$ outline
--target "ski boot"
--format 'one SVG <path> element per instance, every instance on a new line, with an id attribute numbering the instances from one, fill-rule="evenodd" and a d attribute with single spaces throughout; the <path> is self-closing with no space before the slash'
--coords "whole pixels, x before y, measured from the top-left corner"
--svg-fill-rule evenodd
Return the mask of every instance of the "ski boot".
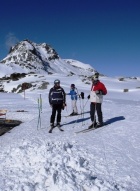
<path id="1" fill-rule="evenodd" d="M 88 128 L 88 129 L 95 128 L 96 128 L 97 123 L 95 122 L 91 124 Z"/>
<path id="2" fill-rule="evenodd" d="M 103 126 L 103 122 L 97 122 L 96 127 L 97 128 L 102 127 Z"/>
<path id="3" fill-rule="evenodd" d="M 59 121 L 56 125 L 60 131 L 64 131 L 65 130 L 61 129 L 61 126 Z"/>
<path id="4" fill-rule="evenodd" d="M 68 116 L 73 116 L 74 114 L 74 112 L 73 112 Z"/>
<path id="5" fill-rule="evenodd" d="M 52 133 L 52 131 L 54 127 L 54 123 L 51 123 L 50 126 L 51 127 L 49 131 L 49 133 Z"/>
<path id="6" fill-rule="evenodd" d="M 75 112 L 74 111 L 73 116 L 78 115 L 78 114 L 79 113 Z"/>

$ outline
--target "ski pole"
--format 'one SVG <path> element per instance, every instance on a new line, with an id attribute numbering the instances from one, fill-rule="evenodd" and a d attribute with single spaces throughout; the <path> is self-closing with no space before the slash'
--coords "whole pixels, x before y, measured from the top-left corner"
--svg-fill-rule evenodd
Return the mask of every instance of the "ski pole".
<path id="1" fill-rule="evenodd" d="M 83 126 L 84 114 L 84 99 L 82 99 L 82 104 L 83 108 L 82 111 L 82 115 L 83 121 L 82 119 L 82 124 Z"/>
<path id="2" fill-rule="evenodd" d="M 82 116 L 81 117 L 83 118 L 82 123 L 83 126 L 84 114 L 84 92 L 81 92 L 82 104 L 83 108 L 82 109 Z"/>
<path id="3" fill-rule="evenodd" d="M 37 130 L 38 130 L 40 126 L 41 129 L 41 118 L 42 106 L 42 102 L 41 93 L 40 96 L 38 99 L 38 109 L 39 113 L 38 118 Z"/>
<path id="4" fill-rule="evenodd" d="M 80 108 L 81 113 L 80 113 L 82 116 L 82 109 L 81 102 L 81 98 L 79 96 Z"/>
<path id="5" fill-rule="evenodd" d="M 66 107 L 67 117 L 68 115 L 67 105 L 67 103 L 65 107 Z"/>
<path id="6" fill-rule="evenodd" d="M 81 102 L 81 95 L 79 93 L 78 89 L 76 88 L 79 99 L 80 103 L 80 107 L 81 113 L 82 115 L 82 111 Z"/>
<path id="7" fill-rule="evenodd" d="M 88 101 L 88 98 L 84 106 L 84 109 Z"/>
<path id="8" fill-rule="evenodd" d="M 38 110 L 39 112 L 38 117 L 37 130 L 39 129 L 40 123 L 40 108 L 39 104 L 40 106 L 39 101 L 39 97 L 38 99 Z"/>
<path id="9" fill-rule="evenodd" d="M 42 114 L 42 98 L 40 93 L 40 108 Z"/>

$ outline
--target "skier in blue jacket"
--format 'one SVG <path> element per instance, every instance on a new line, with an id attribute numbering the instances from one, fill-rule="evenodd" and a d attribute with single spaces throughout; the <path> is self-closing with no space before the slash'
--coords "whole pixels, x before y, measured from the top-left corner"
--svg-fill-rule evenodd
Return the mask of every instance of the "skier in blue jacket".
<path id="1" fill-rule="evenodd" d="M 71 84 L 71 88 L 69 93 L 67 93 L 67 95 L 71 95 L 71 99 L 72 109 L 72 114 L 71 112 L 70 116 L 77 115 L 78 115 L 77 104 L 76 106 L 77 102 L 77 89 L 75 88 L 75 84 Z"/>

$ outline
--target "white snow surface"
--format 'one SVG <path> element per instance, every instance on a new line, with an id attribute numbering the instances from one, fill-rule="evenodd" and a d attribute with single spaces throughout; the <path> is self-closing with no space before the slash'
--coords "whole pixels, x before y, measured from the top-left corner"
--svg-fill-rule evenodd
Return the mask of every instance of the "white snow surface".
<path id="1" fill-rule="evenodd" d="M 83 83 L 79 77 L 55 74 L 47 76 L 46 74 L 46 79 L 50 84 L 46 90 L 36 90 L 34 91 L 26 90 L 24 100 L 24 94 L 0 93 L 0 109 L 8 109 L 7 115 L 7 119 L 15 119 L 24 122 L 19 125 L 0 137 L 0 191 L 88 191 L 140 191 L 140 146 L 139 142 L 140 138 L 140 92 L 139 85 L 140 81 L 127 79 L 123 83 L 114 78 L 104 77 L 99 78 L 106 86 L 108 90 L 108 94 L 104 98 L 102 106 L 104 121 L 109 121 L 110 124 L 95 130 L 85 133 L 74 133 L 86 128 L 91 124 L 89 111 L 90 103 L 87 97 L 89 94 L 91 85 Z M 51 108 L 48 101 L 48 94 L 49 90 L 53 85 L 54 80 L 58 78 L 61 82 L 61 85 L 67 94 L 69 92 L 70 84 L 74 83 L 78 89 L 78 92 L 85 92 L 85 99 L 78 99 L 77 104 L 79 113 L 83 112 L 85 114 L 71 117 L 66 117 L 71 111 L 71 103 L 70 96 L 67 95 L 67 107 L 62 112 L 62 118 L 61 122 L 64 132 L 61 132 L 57 127 L 53 130 L 52 134 L 48 133 L 51 113 Z M 37 99 L 41 96 L 42 100 L 41 127 L 37 128 L 39 112 Z M 129 92 L 123 92 L 123 88 L 128 88 Z M 24 110 L 28 112 L 15 112 L 18 110 Z"/>

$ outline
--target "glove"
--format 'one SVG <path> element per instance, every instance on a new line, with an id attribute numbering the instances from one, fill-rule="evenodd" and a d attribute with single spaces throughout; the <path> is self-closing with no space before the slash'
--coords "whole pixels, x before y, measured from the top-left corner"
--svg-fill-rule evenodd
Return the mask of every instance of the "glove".
<path id="1" fill-rule="evenodd" d="M 67 107 L 66 103 L 63 103 L 62 108 L 64 111 L 65 107 L 66 105 Z"/>
<path id="2" fill-rule="evenodd" d="M 84 92 L 81 92 L 81 98 L 84 99 Z"/>
<path id="3" fill-rule="evenodd" d="M 97 90 L 94 92 L 98 95 L 102 95 L 102 91 L 101 90 Z"/>
<path id="4" fill-rule="evenodd" d="M 90 99 L 90 95 L 89 96 L 88 94 L 87 99 Z"/>

